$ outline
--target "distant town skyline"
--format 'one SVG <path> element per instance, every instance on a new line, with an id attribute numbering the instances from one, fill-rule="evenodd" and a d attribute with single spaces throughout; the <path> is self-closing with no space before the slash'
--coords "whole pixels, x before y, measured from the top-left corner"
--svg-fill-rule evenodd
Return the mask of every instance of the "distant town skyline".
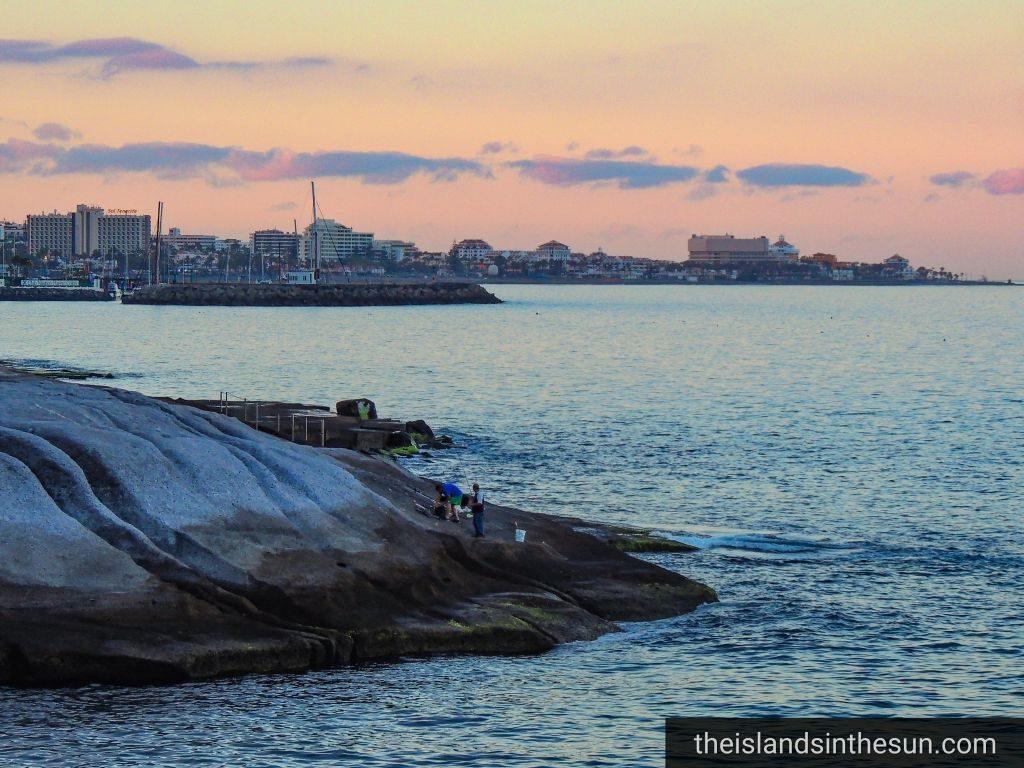
<path id="1" fill-rule="evenodd" d="M 0 51 L 5 97 L 0 107 L 0 220 L 87 203 L 154 214 L 157 199 L 166 203 L 165 228 L 243 238 L 256 229 L 305 227 L 310 219 L 309 178 L 316 178 L 322 214 L 357 229 L 442 250 L 467 237 L 524 249 L 554 238 L 577 249 L 682 260 L 691 234 L 779 235 L 850 260 L 876 261 L 897 252 L 920 262 L 995 278 L 1024 276 L 1024 154 L 1024 79 L 1018 58 L 1024 18 L 1013 0 L 908 2 L 892 7 L 851 2 L 703 3 L 380 2 L 362 5 L 254 2 L 195 5 L 156 1 L 145 4 L 109 3 L 78 7 L 48 1 L 6 9 Z"/>

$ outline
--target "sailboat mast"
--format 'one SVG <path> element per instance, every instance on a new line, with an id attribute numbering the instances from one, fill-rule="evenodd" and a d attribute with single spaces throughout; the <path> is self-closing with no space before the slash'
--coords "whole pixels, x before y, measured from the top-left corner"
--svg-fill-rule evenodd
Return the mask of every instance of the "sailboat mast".
<path id="1" fill-rule="evenodd" d="M 311 184 L 313 217 L 313 260 L 314 282 L 319 283 L 320 267 L 320 256 L 319 241 L 317 223 L 317 210 L 315 188 L 315 182 L 311 180 Z"/>

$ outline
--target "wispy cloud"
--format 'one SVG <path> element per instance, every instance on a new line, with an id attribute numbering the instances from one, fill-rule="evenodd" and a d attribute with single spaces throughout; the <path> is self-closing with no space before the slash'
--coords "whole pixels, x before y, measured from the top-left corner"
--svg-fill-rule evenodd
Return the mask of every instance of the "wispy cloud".
<path id="1" fill-rule="evenodd" d="M 614 183 L 621 189 L 643 189 L 691 181 L 700 173 L 699 169 L 687 166 L 664 165 L 648 162 L 585 159 L 545 156 L 539 156 L 532 159 L 509 162 L 506 166 L 516 170 L 523 176 L 545 184 L 565 187 L 588 184 Z"/>
<path id="2" fill-rule="evenodd" d="M 827 187 L 858 187 L 874 182 L 870 175 L 854 171 L 841 167 L 810 164 L 790 164 L 772 163 L 747 168 L 736 172 L 736 176 L 744 183 L 758 187 L 777 187 L 800 186 Z"/>
<path id="3" fill-rule="evenodd" d="M 1024 194 L 1024 168 L 997 170 L 982 181 L 982 185 L 987 192 L 993 195 Z"/>
<path id="4" fill-rule="evenodd" d="M 519 151 L 519 147 L 515 144 L 510 142 L 490 141 L 481 146 L 480 155 L 485 155 L 505 153 L 515 153 Z"/>
<path id="5" fill-rule="evenodd" d="M 0 63 L 31 65 L 43 65 L 66 60 L 93 60 L 101 62 L 98 75 L 109 78 L 124 72 L 136 70 L 171 70 L 210 69 L 251 70 L 265 68 L 321 66 L 331 63 L 331 59 L 320 57 L 294 57 L 276 61 L 243 60 L 237 61 L 200 61 L 161 44 L 132 37 L 85 39 L 59 45 L 40 40 L 0 40 Z"/>
<path id="6" fill-rule="evenodd" d="M 9 139 L 0 145 L 0 173 L 26 173 L 34 175 L 148 173 L 171 179 L 202 177 L 211 183 L 223 184 L 235 181 L 270 181 L 317 177 L 351 177 L 370 184 L 397 184 L 419 173 L 435 181 L 449 181 L 465 174 L 486 177 L 491 174 L 487 167 L 471 159 L 459 158 L 430 158 L 398 152 L 370 152 L 338 151 L 309 153 L 277 148 L 265 152 L 203 144 L 154 142 L 129 144 L 116 147 L 96 144 L 83 144 L 71 147 Z"/>
<path id="7" fill-rule="evenodd" d="M 965 171 L 956 171 L 933 174 L 929 178 L 929 182 L 934 185 L 947 186 L 957 188 L 972 184 L 976 181 L 976 174 Z"/>
<path id="8" fill-rule="evenodd" d="M 585 153 L 585 158 L 593 160 L 604 160 L 647 157 L 649 153 L 647 150 L 639 146 L 631 145 L 619 150 L 604 148 L 598 148 L 590 150 Z"/>
<path id="9" fill-rule="evenodd" d="M 61 124 L 53 122 L 39 124 L 32 132 L 35 137 L 43 141 L 57 141 L 66 142 L 80 137 L 79 133 Z"/>

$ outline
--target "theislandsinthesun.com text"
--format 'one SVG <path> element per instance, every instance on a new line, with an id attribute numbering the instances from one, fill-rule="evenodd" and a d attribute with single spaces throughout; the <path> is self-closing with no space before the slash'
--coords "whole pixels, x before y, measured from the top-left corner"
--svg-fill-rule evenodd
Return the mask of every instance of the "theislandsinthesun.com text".
<path id="1" fill-rule="evenodd" d="M 669 718 L 665 725 L 665 764 L 667 768 L 695 768 L 728 766 L 786 768 L 793 766 L 840 768 L 946 768 L 998 768 L 1024 765 L 1024 718 L 1000 717 L 924 718 L 786 718 L 782 717 L 712 718 Z"/>
<path id="2" fill-rule="evenodd" d="M 996 738 L 989 736 L 949 736 L 938 739 L 928 736 L 875 736 L 861 732 L 838 735 L 829 733 L 813 734 L 806 731 L 796 736 L 780 736 L 764 734 L 760 731 L 745 735 L 740 732 L 727 736 L 705 732 L 694 735 L 695 754 L 702 757 L 725 756 L 925 756 L 933 755 L 952 756 L 981 756 L 998 754 Z"/>

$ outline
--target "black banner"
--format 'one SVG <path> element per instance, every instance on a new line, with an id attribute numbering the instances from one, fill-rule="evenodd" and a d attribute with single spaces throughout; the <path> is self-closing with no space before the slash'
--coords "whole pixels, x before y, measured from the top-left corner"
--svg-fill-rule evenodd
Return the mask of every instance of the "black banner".
<path id="1" fill-rule="evenodd" d="M 772 767 L 827 766 L 863 768 L 887 767 L 910 768 L 956 768 L 1024 766 L 1024 718 L 670 718 L 666 723 L 666 768 L 701 768 L 705 766 Z"/>

